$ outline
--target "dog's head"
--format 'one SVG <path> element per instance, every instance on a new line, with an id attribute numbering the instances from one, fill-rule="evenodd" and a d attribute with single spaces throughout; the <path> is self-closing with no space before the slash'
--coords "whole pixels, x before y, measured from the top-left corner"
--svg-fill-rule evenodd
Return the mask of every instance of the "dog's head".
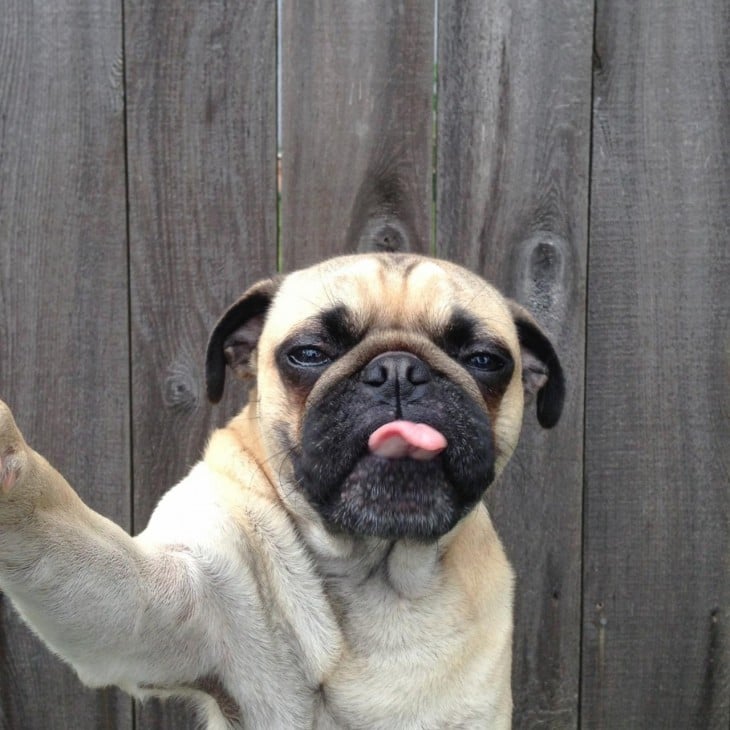
<path id="1" fill-rule="evenodd" d="M 222 396 L 226 365 L 240 378 L 254 379 L 256 415 L 267 460 L 282 455 L 275 472 L 285 499 L 304 497 L 330 530 L 369 537 L 431 539 L 445 534 L 474 507 L 511 455 L 519 436 L 525 395 L 536 395 L 538 422 L 549 429 L 560 417 L 564 395 L 563 373 L 552 345 L 528 313 L 476 275 L 447 262 L 406 254 L 366 254 L 331 259 L 314 267 L 253 285 L 223 316 L 212 333 L 207 352 L 207 384 L 209 400 L 217 402 Z"/>

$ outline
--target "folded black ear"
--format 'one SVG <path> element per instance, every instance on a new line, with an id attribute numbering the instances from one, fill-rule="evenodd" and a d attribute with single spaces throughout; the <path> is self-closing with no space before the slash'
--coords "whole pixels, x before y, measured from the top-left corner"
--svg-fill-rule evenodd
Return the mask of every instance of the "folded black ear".
<path id="1" fill-rule="evenodd" d="M 249 288 L 224 314 L 213 329 L 208 343 L 206 355 L 206 383 L 207 397 L 211 403 L 219 403 L 223 393 L 225 380 L 225 369 L 227 364 L 238 377 L 244 379 L 252 377 L 253 371 L 250 366 L 251 353 L 255 350 L 264 325 L 267 311 L 280 284 L 281 279 L 277 277 L 260 281 Z"/>
<path id="2" fill-rule="evenodd" d="M 510 301 L 509 303 L 517 330 L 522 356 L 522 378 L 526 401 L 537 395 L 537 417 L 541 427 L 551 428 L 557 423 L 561 415 L 565 396 L 565 381 L 561 365 L 551 342 L 527 310 L 517 303 Z"/>

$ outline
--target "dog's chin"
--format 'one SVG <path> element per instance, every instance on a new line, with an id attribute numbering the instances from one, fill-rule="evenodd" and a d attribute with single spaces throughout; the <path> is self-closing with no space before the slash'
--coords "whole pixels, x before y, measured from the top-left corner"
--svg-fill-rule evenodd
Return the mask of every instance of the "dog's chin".
<path id="1" fill-rule="evenodd" d="M 466 502 L 449 480 L 440 457 L 426 461 L 415 460 L 410 458 L 388 459 L 368 453 L 361 458 L 327 502 L 319 505 L 320 514 L 330 529 L 353 535 L 382 538 L 391 540 L 405 538 L 420 540 L 433 540 L 449 532 L 471 509 L 478 500 L 479 494 Z"/>

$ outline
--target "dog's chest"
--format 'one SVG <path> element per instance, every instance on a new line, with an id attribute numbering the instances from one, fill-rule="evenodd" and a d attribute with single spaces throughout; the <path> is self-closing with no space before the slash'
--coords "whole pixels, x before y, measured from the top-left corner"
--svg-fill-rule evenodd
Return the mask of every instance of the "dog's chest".
<path id="1" fill-rule="evenodd" d="M 398 727 L 440 727 L 438 716 L 441 709 L 434 687 L 441 683 L 451 683 L 459 672 L 451 659 L 463 653 L 464 633 L 451 606 L 450 589 L 439 578 L 437 566 L 432 563 L 433 570 L 426 571 L 408 586 L 413 595 L 407 596 L 394 589 L 386 562 L 364 582 L 357 574 L 327 579 L 326 586 L 343 634 L 344 646 L 340 659 L 321 687 L 321 703 L 318 707 L 315 727 L 386 727 L 397 721 Z M 414 717 L 419 717 L 418 725 L 411 725 Z"/>
<path id="2" fill-rule="evenodd" d="M 238 728 L 306 727 L 321 730 L 368 727 L 387 727 L 394 717 L 413 718 L 428 692 L 428 680 L 433 678 L 434 653 L 442 660 L 446 646 L 439 637 L 429 636 L 431 624 L 430 611 L 400 598 L 390 590 L 370 585 L 367 590 L 347 588 L 344 594 L 331 597 L 342 635 L 342 653 L 317 682 L 301 664 L 301 657 L 297 657 L 300 641 L 286 631 L 279 632 L 258 668 L 254 693 L 248 690 L 232 713 L 226 712 L 224 702 L 203 700 L 209 730 L 231 730 Z M 435 727 L 439 725 L 419 723 L 418 727 Z M 398 727 L 410 727 L 407 721 Z"/>
<path id="3" fill-rule="evenodd" d="M 267 619 L 276 630 L 265 661 L 259 664 L 258 689 L 241 703 L 241 718 L 246 728 L 273 727 L 284 721 L 291 727 L 332 728 L 385 727 L 394 717 L 411 718 L 421 713 L 424 702 L 432 701 L 430 683 L 434 678 L 434 666 L 444 666 L 443 661 L 454 649 L 455 628 L 438 619 L 441 590 L 417 600 L 406 598 L 395 592 L 387 577 L 387 570 L 381 568 L 365 579 L 358 571 L 324 579 L 322 587 L 335 617 L 340 647 L 339 656 L 325 667 L 317 679 L 302 663 L 301 649 L 309 642 L 309 651 L 324 656 L 332 647 L 313 646 L 313 636 L 301 637 L 279 609 L 269 604 Z M 236 723 L 224 724 L 217 706 L 209 707 L 209 728 L 236 728 Z M 300 607 L 309 602 L 300 596 Z M 419 728 L 439 725 L 419 724 Z M 398 726 L 409 727 L 406 721 Z"/>
<path id="4" fill-rule="evenodd" d="M 226 719 L 221 703 L 207 705 L 209 730 L 227 730 L 237 728 L 305 727 L 320 730 L 351 728 L 403 728 L 482 727 L 497 699 L 492 692 L 507 680 L 495 675 L 493 662 L 502 663 L 484 641 L 483 632 L 464 609 L 465 604 L 448 577 L 440 575 L 437 567 L 420 586 L 424 594 L 418 595 L 419 581 L 410 575 L 410 598 L 395 590 L 385 562 L 365 576 L 358 571 L 323 578 L 315 594 L 326 597 L 334 621 L 329 625 L 340 648 L 336 656 L 330 651 L 335 638 L 331 633 L 320 647 L 313 633 L 303 638 L 288 613 L 267 600 L 260 617 L 269 624 L 267 649 L 250 670 L 233 672 L 231 687 L 245 678 L 245 692 L 237 693 L 238 710 Z M 311 652 L 332 658 L 315 674 L 305 654 Z M 301 608 L 308 604 L 324 608 L 317 599 L 299 594 L 296 604 Z M 503 726 L 496 720 L 492 727 Z"/>

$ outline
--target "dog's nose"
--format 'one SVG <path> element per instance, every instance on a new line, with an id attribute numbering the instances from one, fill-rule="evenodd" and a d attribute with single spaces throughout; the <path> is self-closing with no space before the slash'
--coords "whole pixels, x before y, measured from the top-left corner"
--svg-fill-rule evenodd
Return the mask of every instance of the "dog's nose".
<path id="1" fill-rule="evenodd" d="M 427 365 L 415 355 L 402 351 L 389 351 L 379 355 L 369 362 L 363 369 L 361 373 L 361 381 L 371 388 L 371 393 L 378 401 L 397 406 L 406 403 L 416 401 L 424 395 L 431 380 L 431 372 Z"/>

